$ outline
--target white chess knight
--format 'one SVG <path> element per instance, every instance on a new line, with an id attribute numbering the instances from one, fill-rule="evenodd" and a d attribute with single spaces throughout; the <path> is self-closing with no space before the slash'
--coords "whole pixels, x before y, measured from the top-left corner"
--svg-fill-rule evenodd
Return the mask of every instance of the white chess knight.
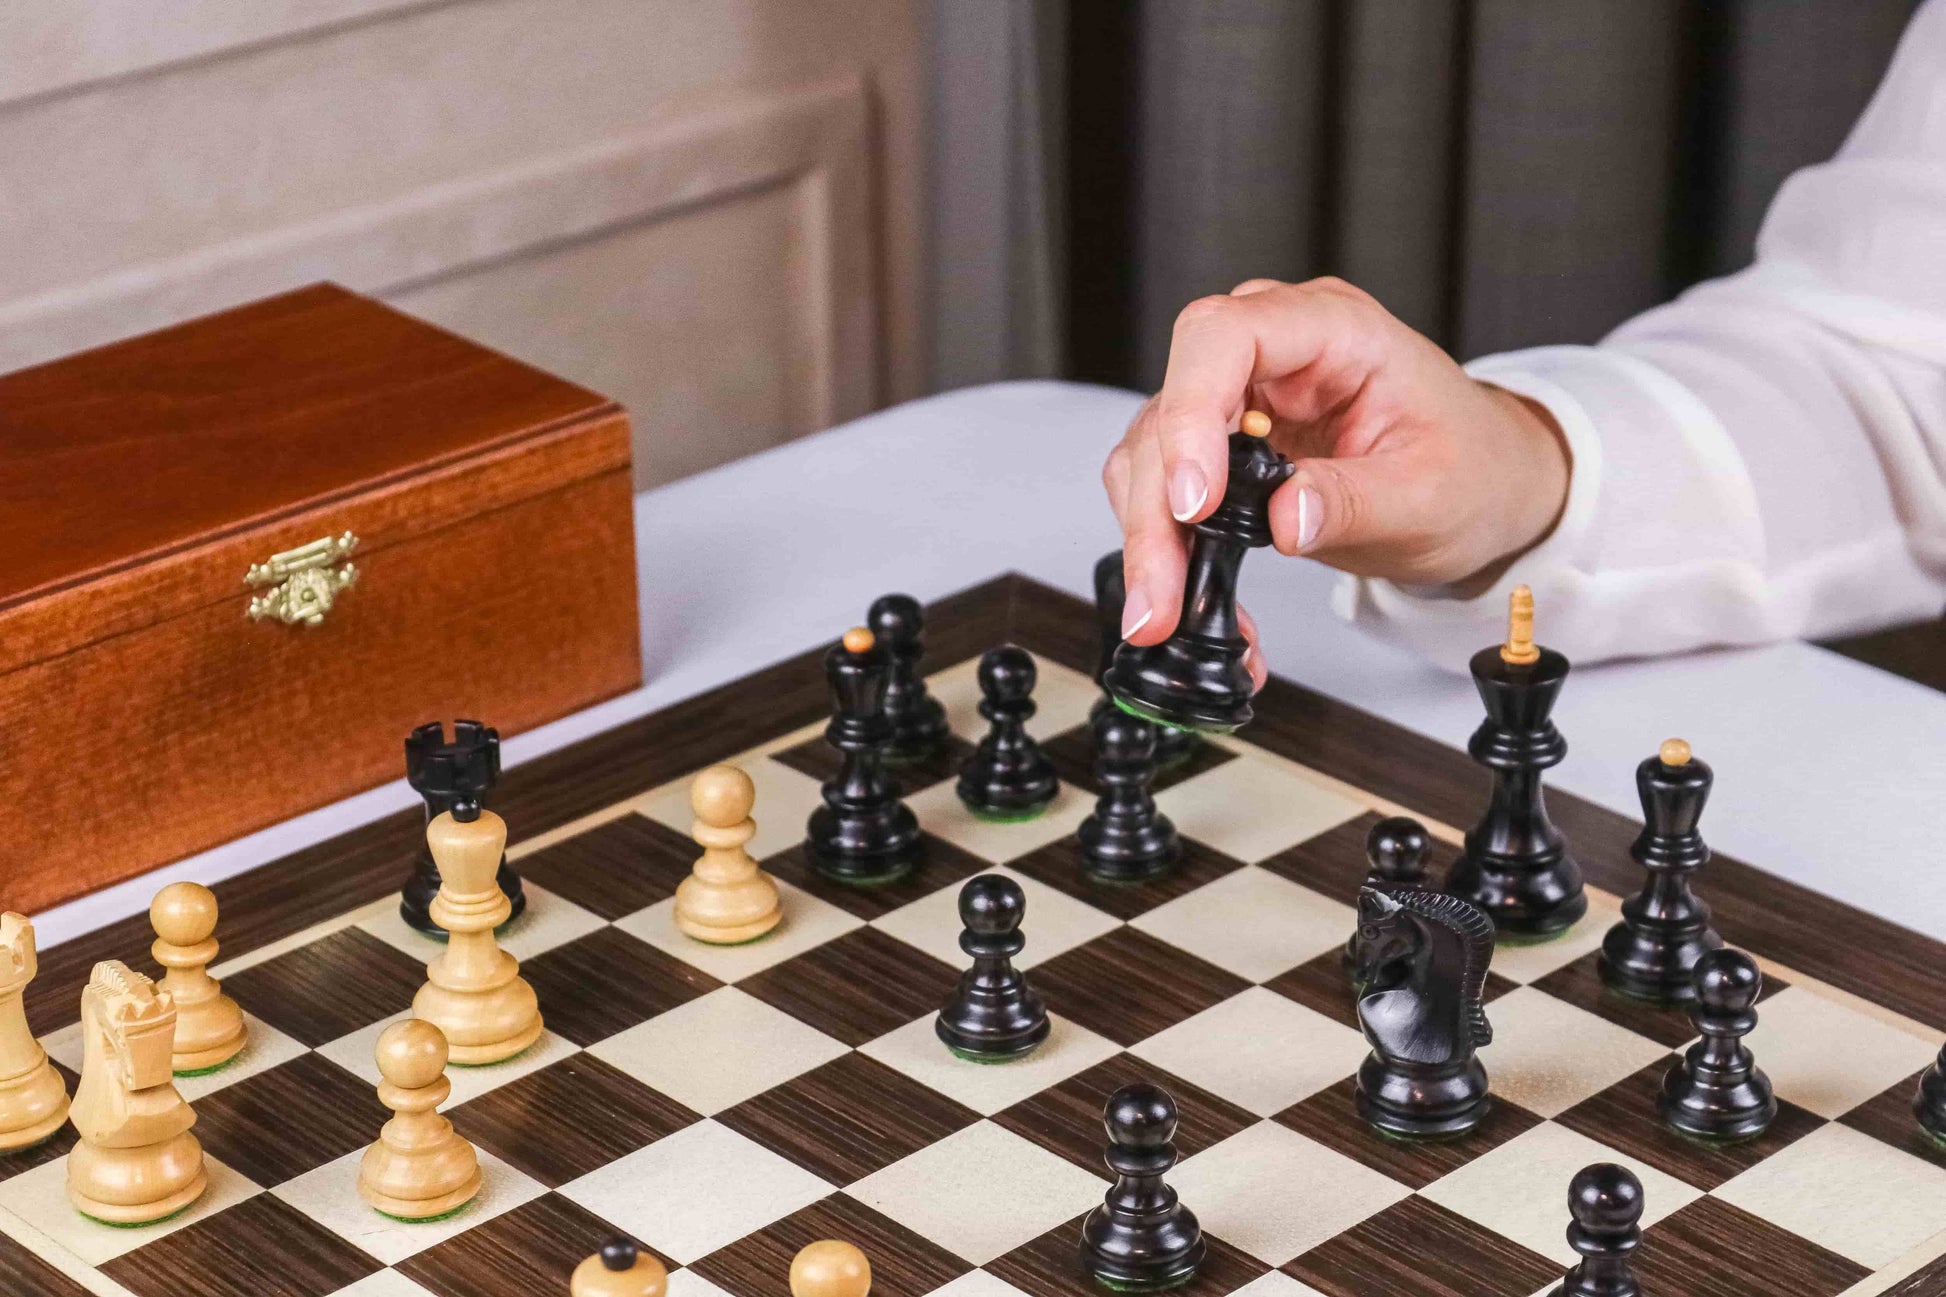
<path id="1" fill-rule="evenodd" d="M 67 1190 L 71 1203 L 87 1216 L 116 1225 L 144 1224 L 174 1214 L 200 1197 L 207 1183 L 200 1143 L 190 1132 L 197 1116 L 173 1085 L 172 1051 L 177 1015 L 171 995 L 119 961 L 97 963 L 82 997 L 83 1065 L 71 1116 L 80 1138 L 67 1161 Z"/>
<path id="2" fill-rule="evenodd" d="M 0 913 L 0 1152 L 32 1146 L 52 1136 L 66 1120 L 70 1105 L 64 1082 L 28 1028 L 22 1001 L 23 992 L 38 972 L 34 931 L 28 919 L 15 912 Z"/>

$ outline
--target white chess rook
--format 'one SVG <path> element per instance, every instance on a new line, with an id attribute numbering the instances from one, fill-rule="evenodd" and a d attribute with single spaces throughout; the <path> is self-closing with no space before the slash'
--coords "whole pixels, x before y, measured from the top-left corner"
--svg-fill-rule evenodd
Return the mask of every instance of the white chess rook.
<path id="1" fill-rule="evenodd" d="M 24 990 L 38 972 L 34 931 L 29 920 L 15 912 L 0 913 L 0 1152 L 34 1145 L 53 1135 L 66 1119 L 70 1102 L 62 1079 L 29 1029 L 22 1000 Z"/>

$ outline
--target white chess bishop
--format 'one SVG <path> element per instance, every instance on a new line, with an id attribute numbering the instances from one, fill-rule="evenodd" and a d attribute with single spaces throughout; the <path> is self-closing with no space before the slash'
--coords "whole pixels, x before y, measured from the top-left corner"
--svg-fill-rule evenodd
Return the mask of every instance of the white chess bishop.
<path id="1" fill-rule="evenodd" d="M 173 1085 L 172 1053 L 177 1013 L 170 994 L 119 961 L 97 963 L 82 997 L 83 1066 L 70 1116 L 80 1137 L 67 1162 L 67 1193 L 74 1206 L 88 1216 L 115 1225 L 145 1224 L 171 1215 L 197 1200 L 207 1183 L 200 1143 L 190 1131 L 197 1116 Z"/>
<path id="2" fill-rule="evenodd" d="M 62 1079 L 29 1029 L 22 1000 L 24 990 L 38 972 L 34 932 L 30 921 L 16 912 L 0 913 L 0 1152 L 28 1147 L 51 1137 L 67 1119 L 70 1102 Z"/>

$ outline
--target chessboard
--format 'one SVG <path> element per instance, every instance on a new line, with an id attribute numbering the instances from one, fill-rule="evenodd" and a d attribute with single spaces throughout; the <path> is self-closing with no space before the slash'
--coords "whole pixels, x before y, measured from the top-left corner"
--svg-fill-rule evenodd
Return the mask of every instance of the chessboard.
<path id="1" fill-rule="evenodd" d="M 1203 1222 L 1210 1258 L 1185 1295 L 1527 1297 L 1550 1290 L 1574 1259 L 1564 1240 L 1568 1180 L 1590 1162 L 1623 1163 L 1645 1186 L 1642 1290 L 1658 1297 L 1926 1297 L 1946 1292 L 1946 1152 L 1920 1135 L 1908 1104 L 1946 1029 L 1946 947 L 1719 855 L 1698 879 L 1725 939 L 1758 958 L 1767 980 L 1750 1046 L 1781 1098 L 1780 1117 L 1756 1142 L 1721 1147 L 1675 1138 L 1653 1112 L 1658 1079 L 1693 1033 L 1685 1016 L 1609 993 L 1594 971 L 1598 941 L 1638 882 L 1628 819 L 1556 791 L 1549 802 L 1590 880 L 1591 913 L 1560 940 L 1498 949 L 1487 985 L 1493 1115 L 1465 1139 L 1415 1144 L 1379 1139 L 1353 1112 L 1352 1075 L 1366 1052 L 1341 960 L 1374 817 L 1409 813 L 1430 826 L 1442 870 L 1481 808 L 1487 778 L 1465 755 L 1275 678 L 1250 725 L 1158 779 L 1157 798 L 1186 840 L 1181 868 L 1161 881 L 1112 888 L 1083 879 L 1074 831 L 1091 806 L 1092 609 L 1011 574 L 930 608 L 925 673 L 955 729 L 949 754 L 898 774 L 927 838 L 924 865 L 895 886 L 836 887 L 809 871 L 801 838 L 835 755 L 823 743 L 823 647 L 508 772 L 490 802 L 509 824 L 529 907 L 502 935 L 540 997 L 547 1033 L 508 1063 L 452 1070 L 448 1116 L 480 1150 L 486 1188 L 455 1217 L 411 1226 L 374 1214 L 356 1195 L 356 1162 L 386 1116 L 374 1097 L 373 1040 L 406 1010 L 438 947 L 399 919 L 396 892 L 411 868 L 424 821 L 408 811 L 221 884 L 218 976 L 250 1017 L 250 1047 L 224 1071 L 180 1081 L 209 1161 L 210 1189 L 188 1212 L 149 1228 L 111 1229 L 77 1215 L 62 1194 L 71 1134 L 0 1162 L 0 1287 L 11 1297 L 425 1297 L 565 1295 L 569 1271 L 611 1234 L 629 1234 L 665 1261 L 673 1297 L 783 1297 L 791 1255 L 814 1238 L 845 1238 L 867 1251 L 881 1297 L 1079 1297 L 1100 1292 L 1077 1264 L 1080 1219 L 1104 1194 L 1102 1101 L 1121 1084 L 1146 1078 L 1170 1090 L 1183 1113 L 1174 1185 Z M 1049 1042 L 1023 1062 L 981 1066 L 948 1054 L 931 1021 L 961 968 L 955 898 L 966 878 L 994 870 L 1013 876 L 1027 895 L 1023 968 L 1054 1016 Z M 703 766 L 727 759 L 755 780 L 758 853 L 784 893 L 785 922 L 752 945 L 706 947 L 673 929 L 672 894 L 695 860 L 687 782 Z M 968 816 L 949 777 L 980 732 L 974 658 L 1002 641 L 1028 648 L 1040 667 L 1033 732 L 1061 769 L 1061 794 L 1040 819 L 1001 825 Z M 93 961 L 117 957 L 154 975 L 146 915 L 46 950 L 26 1001 L 31 1026 L 74 1086 L 78 997 Z M 852 622 L 835 610 L 827 642 Z"/>

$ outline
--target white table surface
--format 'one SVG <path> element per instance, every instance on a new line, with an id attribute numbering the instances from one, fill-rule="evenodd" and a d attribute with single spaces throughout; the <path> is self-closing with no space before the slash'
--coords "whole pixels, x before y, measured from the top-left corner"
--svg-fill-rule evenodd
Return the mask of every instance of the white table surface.
<path id="1" fill-rule="evenodd" d="M 1013 569 L 1090 598 L 1092 562 L 1119 540 L 1098 484 L 1098 467 L 1140 400 L 1130 392 L 1038 381 L 974 388 L 914 402 L 638 496 L 636 504 L 645 687 L 506 742 L 503 757 L 510 766 L 743 675 L 842 633 L 879 594 L 899 589 L 927 601 Z M 1576 670 L 1555 712 L 1571 750 L 1551 782 L 1634 817 L 1633 766 L 1665 736 L 1682 734 L 1715 769 L 1718 782 L 1702 828 L 1717 848 L 1873 912 L 1946 940 L 1946 696 L 1814 647 L 1794 644 Z M 1269 664 L 1278 673 L 1459 747 L 1481 716 L 1471 683 L 1344 625 L 1326 607 L 1333 572 L 1263 550 L 1245 562 L 1241 593 L 1262 627 Z M 144 909 L 156 888 L 179 877 L 213 883 L 416 802 L 402 779 L 35 917 L 42 946 Z"/>

